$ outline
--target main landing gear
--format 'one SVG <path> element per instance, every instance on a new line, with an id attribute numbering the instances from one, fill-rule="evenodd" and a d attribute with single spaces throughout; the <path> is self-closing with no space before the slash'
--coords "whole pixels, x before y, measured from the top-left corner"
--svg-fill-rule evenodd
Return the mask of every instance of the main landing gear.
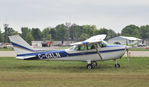
<path id="1" fill-rule="evenodd" d="M 114 67 L 116 68 L 120 68 L 120 64 L 115 60 L 117 59 L 114 60 L 115 63 Z"/>
<path id="2" fill-rule="evenodd" d="M 95 69 L 93 68 L 97 67 L 97 62 L 95 61 L 87 61 L 88 63 L 86 67 L 88 69 Z M 115 64 L 114 67 L 116 68 L 120 68 L 120 64 L 115 60 L 117 59 L 114 59 Z"/>
<path id="3" fill-rule="evenodd" d="M 92 69 L 96 67 L 97 67 L 97 62 L 95 61 L 88 61 L 87 68 L 88 69 Z"/>

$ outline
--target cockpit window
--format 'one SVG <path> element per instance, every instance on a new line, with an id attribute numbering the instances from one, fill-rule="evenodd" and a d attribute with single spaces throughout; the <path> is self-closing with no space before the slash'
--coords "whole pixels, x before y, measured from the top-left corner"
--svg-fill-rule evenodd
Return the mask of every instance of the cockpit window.
<path id="1" fill-rule="evenodd" d="M 75 50 L 76 46 L 73 46 L 68 49 L 70 50 Z"/>
<path id="2" fill-rule="evenodd" d="M 70 50 L 74 50 L 75 46 L 73 46 L 68 49 Z"/>
<path id="3" fill-rule="evenodd" d="M 107 45 L 108 44 L 104 41 L 101 41 L 100 43 L 99 41 L 99 45 L 102 49 L 102 47 L 106 47 Z"/>

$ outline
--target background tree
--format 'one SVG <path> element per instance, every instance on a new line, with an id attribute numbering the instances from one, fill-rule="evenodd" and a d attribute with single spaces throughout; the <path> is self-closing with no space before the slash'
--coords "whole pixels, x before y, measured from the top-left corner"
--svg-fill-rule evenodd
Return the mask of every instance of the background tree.
<path id="1" fill-rule="evenodd" d="M 80 37 L 80 41 L 87 40 L 85 39 L 89 38 L 89 35 L 85 33 L 83 33 Z"/>
<path id="2" fill-rule="evenodd" d="M 51 28 L 49 32 L 49 34 L 50 34 L 52 39 L 56 40 L 56 32 L 55 28 Z"/>
<path id="3" fill-rule="evenodd" d="M 31 33 L 34 39 L 34 40 L 38 41 L 42 40 L 42 34 L 39 28 L 32 28 L 32 29 Z"/>
<path id="4" fill-rule="evenodd" d="M 97 31 L 97 29 L 95 25 L 83 25 L 81 26 L 76 24 L 72 24 L 74 25 L 71 25 L 70 30 L 70 36 L 71 40 L 78 41 L 78 40 L 82 40 L 82 36 L 84 37 L 87 33 L 87 35 L 88 37 L 98 34 Z M 82 34 L 83 34 L 84 35 L 82 35 Z"/>
<path id="5" fill-rule="evenodd" d="M 32 34 L 31 33 L 31 29 L 30 29 L 27 27 L 22 27 L 21 29 L 22 35 L 21 33 L 22 38 L 30 44 L 32 43 L 30 42 L 34 40 Z"/>
<path id="6" fill-rule="evenodd" d="M 81 26 L 80 26 L 76 24 L 72 24 L 70 28 L 70 36 L 71 40 L 78 41 L 81 34 Z"/>
<path id="7" fill-rule="evenodd" d="M 149 25 L 143 25 L 145 26 L 141 26 L 140 29 L 140 35 L 142 39 L 149 39 Z"/>
<path id="8" fill-rule="evenodd" d="M 56 40 L 66 40 L 67 39 L 66 35 L 67 29 L 66 31 L 66 26 L 63 24 L 59 24 L 61 25 L 57 25 L 55 28 L 56 32 Z"/>
<path id="9" fill-rule="evenodd" d="M 8 36 L 19 34 L 19 33 L 12 28 L 8 28 Z"/>
<path id="10" fill-rule="evenodd" d="M 31 32 L 31 30 L 27 27 L 22 27 L 21 29 L 22 35 L 21 33 L 22 38 L 26 40 L 26 37 L 29 32 Z"/>
<path id="11" fill-rule="evenodd" d="M 130 36 L 139 38 L 144 39 L 148 39 L 149 37 L 149 25 L 144 25 L 140 27 L 139 27 L 135 25 L 127 25 L 127 26 L 123 28 L 121 33 L 117 33 L 111 29 L 102 28 L 98 29 L 97 28 L 95 25 L 82 25 L 72 24 L 69 28 L 69 36 L 66 34 L 68 34 L 67 31 L 68 33 L 67 26 L 64 24 L 60 24 L 55 27 L 51 28 L 50 27 L 46 28 L 41 32 L 39 28 L 34 28 L 30 29 L 27 27 L 22 27 L 21 29 L 22 33 L 21 35 L 27 42 L 31 43 L 32 40 L 42 40 L 44 38 L 47 40 L 61 40 L 65 41 L 63 40 L 68 40 L 68 38 L 75 41 L 84 40 L 87 38 L 92 37 L 90 36 L 101 34 L 105 34 L 107 35 L 107 39 L 113 38 L 113 37 L 122 35 L 125 36 Z M 12 28 L 8 28 L 8 35 L 14 35 L 19 33 Z M 0 41 L 3 41 L 3 37 L 4 37 L 2 33 L 0 31 Z"/>
<path id="12" fill-rule="evenodd" d="M 32 30 L 27 27 L 23 27 L 21 28 L 22 34 L 21 35 L 24 40 L 28 43 L 31 44 L 31 41 L 35 40 L 34 39 L 31 33 Z"/>
<path id="13" fill-rule="evenodd" d="M 108 29 L 107 35 L 109 38 L 109 39 L 117 36 L 116 32 L 110 29 L 109 31 Z"/>
<path id="14" fill-rule="evenodd" d="M 31 32 L 28 32 L 26 38 L 26 40 L 31 46 L 31 42 L 34 40 L 32 35 Z"/>
<path id="15" fill-rule="evenodd" d="M 42 32 L 42 37 L 45 38 L 47 37 L 48 34 L 49 36 L 50 32 L 50 28 L 45 28 Z"/>
<path id="16" fill-rule="evenodd" d="M 51 35 L 50 34 L 46 36 L 46 40 L 53 41 Z"/>
<path id="17" fill-rule="evenodd" d="M 89 36 L 93 36 L 94 34 L 94 30 L 96 30 L 97 29 L 95 25 L 84 25 L 82 26 L 83 32 L 84 33 L 85 33 L 89 35 Z"/>
<path id="18" fill-rule="evenodd" d="M 122 33 L 120 33 L 124 36 L 130 36 L 140 38 L 140 31 L 138 26 L 134 25 L 130 25 L 126 26 L 126 27 L 122 29 Z"/>
<path id="19" fill-rule="evenodd" d="M 4 42 L 4 36 L 2 32 L 0 30 L 0 42 Z"/>
<path id="20" fill-rule="evenodd" d="M 7 37 L 9 36 L 19 34 L 19 33 L 12 28 L 11 27 L 7 27 L 6 30 L 8 30 L 4 32 L 4 35 L 6 35 L 4 39 L 5 44 L 6 43 L 10 42 L 9 38 Z"/>
<path id="21" fill-rule="evenodd" d="M 106 34 L 107 36 L 108 32 L 108 29 L 104 28 L 100 28 L 100 31 L 99 29 L 98 34 Z"/>

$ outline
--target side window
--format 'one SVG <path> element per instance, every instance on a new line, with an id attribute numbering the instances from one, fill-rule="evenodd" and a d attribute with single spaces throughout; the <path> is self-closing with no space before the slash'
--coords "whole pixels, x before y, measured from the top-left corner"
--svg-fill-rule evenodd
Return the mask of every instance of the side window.
<path id="1" fill-rule="evenodd" d="M 83 50 L 85 50 L 85 46 L 83 44 L 80 48 L 81 52 Z"/>
<path id="2" fill-rule="evenodd" d="M 90 50 L 91 49 L 91 45 L 89 45 L 91 44 L 87 45 L 87 50 Z"/>
<path id="3" fill-rule="evenodd" d="M 88 44 L 87 46 L 87 50 L 95 49 L 95 46 L 92 44 Z"/>

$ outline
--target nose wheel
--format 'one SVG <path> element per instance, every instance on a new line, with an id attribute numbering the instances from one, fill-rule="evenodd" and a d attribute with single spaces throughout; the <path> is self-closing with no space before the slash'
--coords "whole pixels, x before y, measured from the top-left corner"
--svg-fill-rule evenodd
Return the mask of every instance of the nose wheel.
<path id="1" fill-rule="evenodd" d="M 116 68 L 120 68 L 120 64 L 115 60 L 114 59 L 115 63 L 114 67 Z"/>
<path id="2" fill-rule="evenodd" d="M 120 64 L 115 64 L 115 66 L 114 64 L 115 68 L 119 68 L 120 66 Z"/>

